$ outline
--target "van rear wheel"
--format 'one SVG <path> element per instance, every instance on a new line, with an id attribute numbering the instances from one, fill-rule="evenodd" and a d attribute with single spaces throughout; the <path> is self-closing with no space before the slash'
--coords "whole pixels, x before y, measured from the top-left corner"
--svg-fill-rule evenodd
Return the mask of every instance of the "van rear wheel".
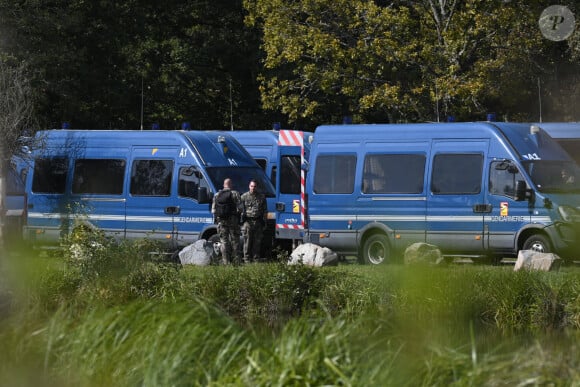
<path id="1" fill-rule="evenodd" d="M 376 234 L 371 236 L 365 241 L 362 252 L 363 258 L 364 263 L 368 264 L 372 264 L 376 265 L 385 263 L 389 261 L 390 255 L 390 245 L 388 239 L 385 235 L 381 234 Z"/>
<path id="2" fill-rule="evenodd" d="M 548 238 L 540 234 L 536 234 L 531 236 L 524 242 L 523 246 L 523 250 L 530 250 L 541 253 L 550 253 L 552 249 L 551 248 Z"/>

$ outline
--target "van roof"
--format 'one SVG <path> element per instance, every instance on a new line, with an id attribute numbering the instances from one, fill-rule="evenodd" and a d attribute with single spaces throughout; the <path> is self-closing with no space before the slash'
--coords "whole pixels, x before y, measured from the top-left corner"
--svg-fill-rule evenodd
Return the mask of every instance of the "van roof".
<path id="1" fill-rule="evenodd" d="M 522 159 L 531 155 L 537 155 L 545 160 L 554 159 L 560 160 L 568 157 L 558 144 L 544 130 L 535 130 L 537 126 L 531 123 L 494 122 L 457 122 L 455 123 L 426 123 L 404 124 L 371 124 L 349 125 L 324 125 L 317 128 L 314 135 L 314 142 L 321 142 L 351 144 L 372 141 L 410 141 L 443 139 L 460 141 L 473 139 L 494 138 L 505 144 L 509 143 Z"/>
<path id="2" fill-rule="evenodd" d="M 193 157 L 198 159 L 200 163 L 208 167 L 229 165 L 228 159 L 235 159 L 238 166 L 255 166 L 255 162 L 239 142 L 230 135 L 213 131 L 188 131 L 178 130 L 172 131 L 154 130 L 47 130 L 36 133 L 41 148 L 45 142 L 53 142 L 71 144 L 75 142 L 83 143 L 89 141 L 96 146 L 108 147 L 113 146 L 180 146 L 188 146 L 193 150 Z"/>
<path id="3" fill-rule="evenodd" d="M 226 133 L 230 134 L 236 138 L 239 142 L 245 145 L 251 145 L 255 146 L 260 145 L 276 145 L 278 141 L 279 132 L 275 130 L 235 130 L 237 131 L 223 132 L 219 133 Z"/>
<path id="4" fill-rule="evenodd" d="M 552 138 L 561 139 L 576 139 L 580 138 L 580 122 L 542 122 L 536 124 L 546 131 Z"/>
<path id="5" fill-rule="evenodd" d="M 513 130 L 529 132 L 531 124 L 527 123 L 483 122 L 455 122 L 451 123 L 419 123 L 385 124 L 365 124 L 343 125 L 323 125 L 316 128 L 315 133 L 315 138 L 324 135 L 337 135 L 361 139 L 362 138 L 376 138 L 377 135 L 384 138 L 405 137 L 405 134 L 412 134 L 413 137 L 432 138 L 461 138 L 480 137 L 484 134 L 498 133 L 498 129 L 503 130 Z M 366 137 L 366 134 L 372 137 Z"/>

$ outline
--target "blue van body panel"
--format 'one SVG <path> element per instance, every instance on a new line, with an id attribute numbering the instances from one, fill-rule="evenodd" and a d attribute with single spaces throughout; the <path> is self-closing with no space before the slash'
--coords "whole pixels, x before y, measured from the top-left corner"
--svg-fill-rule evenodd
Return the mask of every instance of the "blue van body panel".
<path id="1" fill-rule="evenodd" d="M 540 127 L 549 134 L 552 138 L 557 139 L 567 139 L 580 138 L 580 122 L 539 122 L 534 124 Z"/>
<path id="2" fill-rule="evenodd" d="M 573 164 L 561 147 L 544 130 L 531 128 L 532 124 L 478 122 L 474 123 L 449 123 L 345 125 L 326 125 L 318 127 L 314 133 L 310 158 L 310 169 L 306 182 L 308 201 L 308 228 L 305 241 L 311 241 L 345 254 L 360 254 L 366 240 L 374 234 L 386 235 L 390 248 L 400 251 L 415 242 L 425 242 L 436 245 L 447 255 L 464 255 L 515 254 L 532 234 L 548 235 L 554 248 L 563 254 L 580 246 L 573 238 L 580 236 L 579 220 L 563 221 L 559 206 L 567 206 L 580 213 L 580 186 L 570 186 L 561 194 L 549 172 L 557 167 Z M 369 187 L 377 182 L 389 186 L 388 176 L 379 179 L 368 172 L 363 176 L 364 169 L 372 170 L 372 157 L 385 155 L 413 155 L 424 159 L 424 169 L 414 177 L 405 177 L 406 193 L 392 192 L 382 186 L 375 194 Z M 468 157 L 472 166 L 449 164 L 456 174 L 463 177 L 459 184 L 465 191 L 439 193 L 434 180 L 439 171 L 434 165 L 435 160 L 452 162 L 455 156 L 458 160 Z M 508 163 L 513 171 L 505 174 L 525 183 L 529 199 L 516 199 L 506 188 L 490 186 L 497 180 L 496 174 L 505 173 Z M 340 182 L 328 181 L 338 192 L 326 192 L 324 187 L 316 185 L 317 164 L 322 162 L 319 173 L 345 178 L 344 192 Z M 324 165 L 324 158 L 340 157 L 357 164 L 349 166 Z M 482 176 L 471 177 L 469 168 L 475 168 Z M 454 182 L 443 182 L 448 187 L 453 187 Z M 334 168 L 344 168 L 344 172 L 330 170 Z"/>
<path id="3" fill-rule="evenodd" d="M 27 223 L 24 229 L 25 237 L 39 244 L 55 243 L 79 222 L 104 230 L 109 236 L 117 238 L 149 238 L 168 242 L 174 247 L 180 247 L 191 243 L 200 238 L 208 238 L 217 232 L 211 212 L 211 195 L 221 189 L 224 178 L 231 178 L 241 191 L 247 190 L 247 181 L 254 177 L 262 183 L 268 195 L 274 196 L 274 189 L 263 172 L 248 153 L 233 137 L 213 132 L 167 131 L 77 130 L 49 130 L 37 133 L 42 147 L 33 151 L 33 167 L 27 177 L 28 210 Z M 82 181 L 73 181 L 73 172 L 84 163 L 93 160 L 109 160 L 116 163 L 122 171 L 122 186 L 114 193 L 83 193 Z M 62 193 L 34 192 L 35 162 L 43 159 L 62 160 L 66 183 Z M 188 178 L 194 186 L 197 194 L 204 188 L 208 195 L 205 203 L 197 203 L 197 196 L 184 196 L 183 191 Z M 152 191 L 144 195 L 131 189 L 142 179 Z M 160 184 L 166 191 L 156 193 L 153 184 Z M 186 173 L 182 179 L 181 172 Z"/>
<path id="4" fill-rule="evenodd" d="M 3 217 L 5 238 L 6 242 L 12 244 L 20 241 L 22 233 L 22 227 L 24 223 L 26 201 L 25 186 L 18 171 L 18 167 L 13 161 L 7 170 L 6 179 L 5 199 L 2 211 L 4 211 Z"/>

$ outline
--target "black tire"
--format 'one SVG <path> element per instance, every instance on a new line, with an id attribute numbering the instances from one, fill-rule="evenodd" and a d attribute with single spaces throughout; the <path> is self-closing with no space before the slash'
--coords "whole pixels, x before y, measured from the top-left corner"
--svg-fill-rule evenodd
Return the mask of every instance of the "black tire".
<path id="1" fill-rule="evenodd" d="M 523 250 L 531 250 L 536 252 L 545 253 L 551 253 L 552 251 L 551 245 L 549 240 L 546 236 L 539 234 L 534 234 L 526 239 L 523 245 Z"/>
<path id="2" fill-rule="evenodd" d="M 383 234 L 374 234 L 369 237 L 365 242 L 363 246 L 362 255 L 363 259 L 363 263 L 368 264 L 377 265 L 386 263 L 390 261 L 391 253 L 390 248 L 390 244 L 388 238 Z"/>

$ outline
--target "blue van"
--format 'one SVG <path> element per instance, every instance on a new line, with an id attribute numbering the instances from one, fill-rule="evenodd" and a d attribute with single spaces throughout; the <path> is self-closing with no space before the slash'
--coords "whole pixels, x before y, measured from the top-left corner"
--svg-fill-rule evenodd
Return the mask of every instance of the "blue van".
<path id="1" fill-rule="evenodd" d="M 235 188 L 242 193 L 247 191 L 249 179 L 256 179 L 261 185 L 267 197 L 275 197 L 274 188 L 262 170 L 242 146 L 231 136 L 215 132 L 183 131 L 64 130 L 50 130 L 37 133 L 38 141 L 43 146 L 32 151 L 32 164 L 26 180 L 27 206 L 27 218 L 23 237 L 35 244 L 53 244 L 80 224 L 101 229 L 110 237 L 131 239 L 146 238 L 167 242 L 169 248 L 178 249 L 199 239 L 218 240 L 217 231 L 211 211 L 212 196 L 223 186 L 224 178 L 232 178 Z"/>
<path id="2" fill-rule="evenodd" d="M 318 127 L 311 139 L 310 166 L 306 182 L 308 200 L 306 240 L 333 249 L 339 254 L 356 255 L 364 262 L 374 264 L 390 261 L 412 243 L 425 242 L 438 246 L 446 257 L 462 256 L 495 260 L 516 254 L 523 249 L 557 253 L 565 259 L 580 253 L 580 169 L 564 150 L 543 129 L 531 124 L 482 122 L 475 123 L 376 124 L 372 125 L 328 125 Z M 577 179 L 568 179 L 563 174 L 563 170 Z"/>
<path id="3" fill-rule="evenodd" d="M 305 211 L 304 194 L 304 173 L 302 167 L 308 159 L 309 153 L 309 144 L 303 140 L 313 133 L 293 130 L 241 130 L 228 132 L 238 140 L 264 170 L 276 189 L 276 196 L 274 206 L 269 205 L 269 219 L 275 220 L 275 235 L 276 243 L 287 249 L 302 241 L 304 234 Z"/>
<path id="4" fill-rule="evenodd" d="M 544 122 L 540 123 L 536 123 L 536 125 L 542 128 L 564 148 L 576 162 L 580 165 L 580 122 Z"/>

